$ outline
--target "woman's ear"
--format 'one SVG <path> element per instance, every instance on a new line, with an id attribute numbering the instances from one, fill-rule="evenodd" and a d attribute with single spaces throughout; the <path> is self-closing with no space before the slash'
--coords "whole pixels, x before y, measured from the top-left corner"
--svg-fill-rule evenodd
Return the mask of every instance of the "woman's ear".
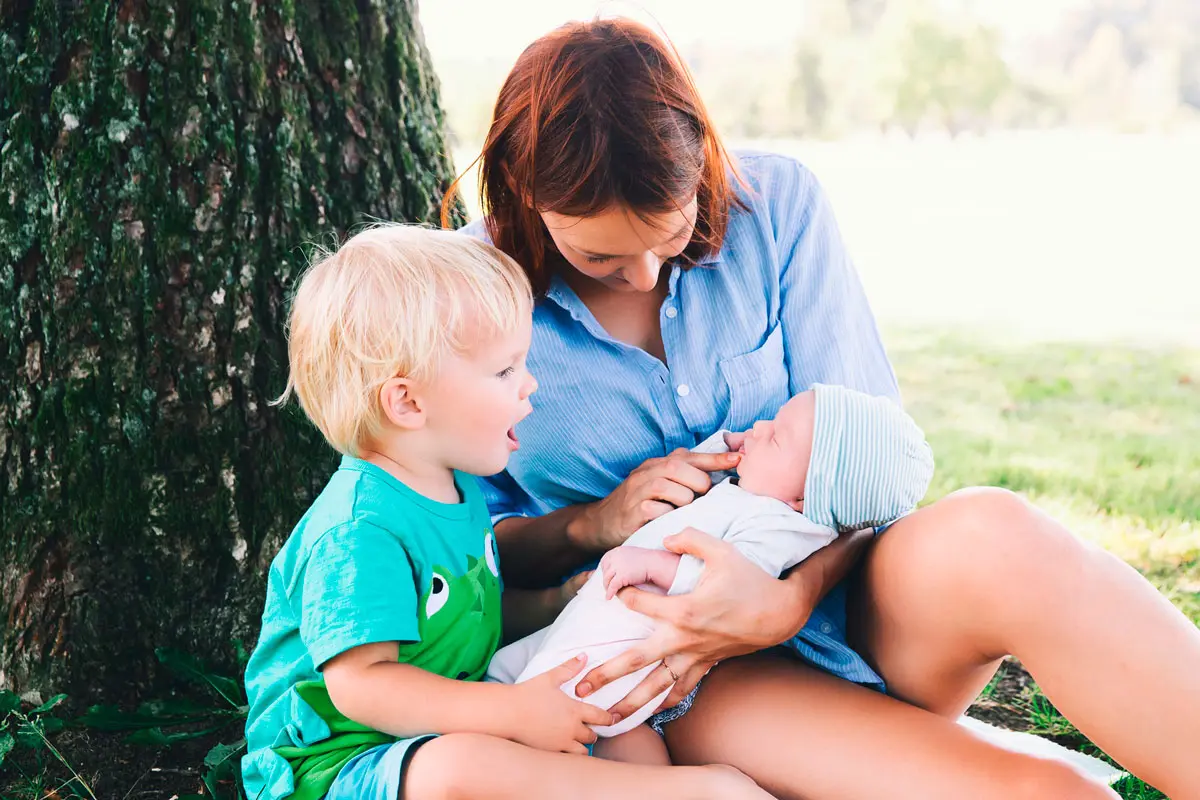
<path id="1" fill-rule="evenodd" d="M 394 377 L 385 382 L 379 391 L 380 406 L 385 416 L 391 424 L 406 430 L 418 430 L 426 424 L 426 416 L 423 400 L 415 383 L 409 378 Z"/>

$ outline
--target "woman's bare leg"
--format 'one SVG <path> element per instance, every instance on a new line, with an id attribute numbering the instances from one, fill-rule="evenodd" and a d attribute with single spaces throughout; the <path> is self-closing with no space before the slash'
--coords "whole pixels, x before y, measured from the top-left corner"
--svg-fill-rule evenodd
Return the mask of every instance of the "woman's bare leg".
<path id="1" fill-rule="evenodd" d="M 598 739 L 593 748 L 593 755 L 599 758 L 626 763 L 667 766 L 672 765 L 669 754 L 664 740 L 647 725 L 642 724 L 625 733 L 615 737 Z"/>
<path id="2" fill-rule="evenodd" d="M 986 683 L 1002 656 L 1017 655 L 1056 706 L 1087 736 L 1130 770 L 1176 800 L 1200 799 L 1200 631 L 1135 571 L 1115 557 L 1074 537 L 1062 526 L 1012 493 L 999 490 L 967 490 L 950 496 L 902 520 L 882 535 L 867 556 L 860 591 L 852 610 L 852 635 L 886 680 L 891 694 L 950 719 L 959 716 Z"/>
<path id="3" fill-rule="evenodd" d="M 665 727 L 672 758 L 679 764 L 728 763 L 754 778 L 762 788 L 783 800 L 906 800 L 962 800 L 1019 800 L 1026 797 L 1053 800 L 1111 800 L 1116 794 L 1061 763 L 1010 753 L 978 739 L 956 723 L 881 694 L 820 672 L 787 655 L 763 654 L 724 662 L 705 679 L 691 712 Z"/>
<path id="4" fill-rule="evenodd" d="M 679 767 L 624 764 L 584 756 L 554 753 L 533 749 L 505 739 L 477 734 L 451 734 L 428 741 L 415 752 L 405 774 L 401 796 L 406 800 L 557 800 L 611 800 L 614 796 L 677 798 L 687 800 L 771 800 L 770 796 L 744 775 L 726 767 Z"/>

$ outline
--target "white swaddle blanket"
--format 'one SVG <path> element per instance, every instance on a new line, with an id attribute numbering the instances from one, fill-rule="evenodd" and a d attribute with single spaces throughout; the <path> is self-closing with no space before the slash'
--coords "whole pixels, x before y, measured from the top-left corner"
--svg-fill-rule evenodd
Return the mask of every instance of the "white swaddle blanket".
<path id="1" fill-rule="evenodd" d="M 622 545 L 663 550 L 663 539 L 690 526 L 733 544 L 743 555 L 775 577 L 837 538 L 834 529 L 816 524 L 777 499 L 750 494 L 727 479 L 712 488 L 706 495 L 643 526 Z M 587 668 L 562 688 L 573 697 L 575 686 L 587 671 L 620 654 L 652 633 L 653 620 L 624 606 L 618 598 L 606 600 L 602 577 L 598 569 L 551 626 L 498 651 L 489 667 L 488 678 L 505 683 L 520 683 L 543 673 L 582 653 L 587 655 Z M 614 706 L 660 663 L 655 662 L 606 686 L 586 698 L 589 703 L 604 708 Z M 691 592 L 702 574 L 703 563 L 691 555 L 683 555 L 670 595 Z M 669 689 L 616 725 L 594 728 L 600 736 L 616 736 L 646 721 L 666 696 Z M 695 448 L 700 452 L 723 452 L 725 448 L 720 432 Z"/>

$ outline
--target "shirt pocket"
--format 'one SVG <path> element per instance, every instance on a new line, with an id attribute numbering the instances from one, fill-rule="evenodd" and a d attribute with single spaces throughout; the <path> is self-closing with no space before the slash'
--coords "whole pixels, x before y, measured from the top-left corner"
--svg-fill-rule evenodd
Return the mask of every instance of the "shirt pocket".
<path id="1" fill-rule="evenodd" d="M 720 372 L 729 392 L 729 408 L 721 427 L 737 432 L 745 430 L 759 420 L 773 418 L 780 408 L 788 399 L 788 373 L 786 365 L 782 324 L 776 324 L 759 347 L 747 353 L 723 359 L 719 362 Z"/>

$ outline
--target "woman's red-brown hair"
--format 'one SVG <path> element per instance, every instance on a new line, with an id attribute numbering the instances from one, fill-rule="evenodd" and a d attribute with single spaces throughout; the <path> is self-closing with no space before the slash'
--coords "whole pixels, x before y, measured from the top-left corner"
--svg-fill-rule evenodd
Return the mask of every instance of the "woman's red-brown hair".
<path id="1" fill-rule="evenodd" d="M 696 196 L 698 208 L 694 235 L 683 252 L 684 264 L 692 264 L 720 250 L 731 210 L 738 202 L 732 182 L 737 176 L 687 69 L 673 47 L 649 28 L 626 17 L 567 23 L 537 40 L 522 53 L 502 86 L 480 159 L 480 198 L 492 242 L 524 267 L 537 293 L 545 293 L 553 271 L 562 262 L 537 212 L 550 211 L 570 216 L 588 216 L 613 207 L 625 207 L 642 217 L 679 209 Z M 442 202 L 442 223 L 446 226 L 461 176 L 451 186 Z"/>

